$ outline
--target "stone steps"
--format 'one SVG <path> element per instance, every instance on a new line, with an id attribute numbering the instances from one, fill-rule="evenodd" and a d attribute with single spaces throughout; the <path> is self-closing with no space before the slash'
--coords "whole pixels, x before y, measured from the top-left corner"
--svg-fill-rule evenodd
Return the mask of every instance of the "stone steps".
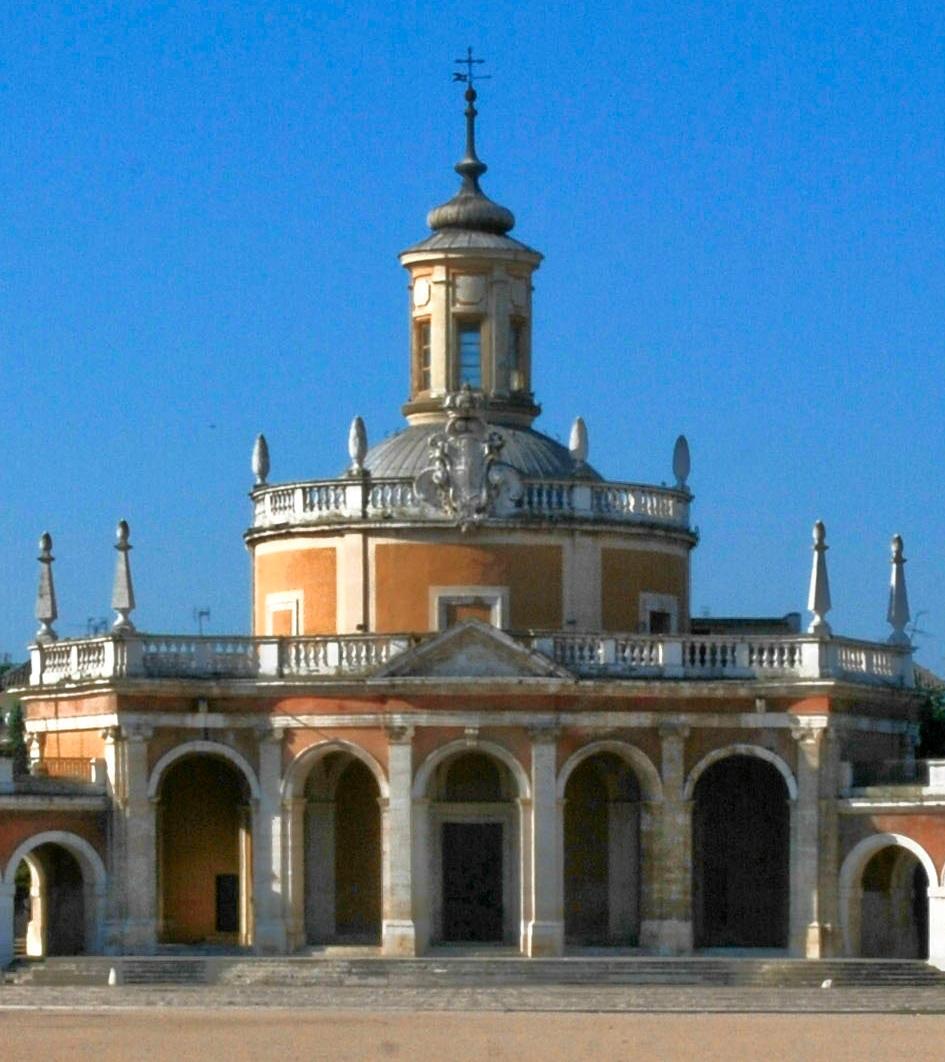
<path id="1" fill-rule="evenodd" d="M 835 988 L 920 987 L 945 987 L 945 974 L 921 961 L 844 959 L 812 961 L 784 959 L 723 958 L 579 957 L 556 959 L 525 959 L 518 957 L 426 957 L 413 959 L 284 957 L 274 958 L 202 955 L 191 957 L 76 957 L 17 961 L 7 978 L 10 983 L 44 985 L 107 985 L 112 968 L 118 984 L 196 986 L 209 984 L 235 986 L 416 987 L 533 986 L 537 985 L 678 986 L 781 988 L 818 988 L 828 979 Z"/>

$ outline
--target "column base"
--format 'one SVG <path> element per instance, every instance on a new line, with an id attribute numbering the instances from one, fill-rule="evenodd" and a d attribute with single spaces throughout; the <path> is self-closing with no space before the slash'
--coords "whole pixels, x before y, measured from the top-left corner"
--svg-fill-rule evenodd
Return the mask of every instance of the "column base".
<path id="1" fill-rule="evenodd" d="M 121 953 L 145 955 L 152 954 L 156 951 L 156 926 L 153 920 L 129 920 L 124 921 L 121 925 Z M 108 939 L 109 934 L 105 934 Z"/>
<path id="2" fill-rule="evenodd" d="M 674 919 L 645 920 L 641 926 L 640 938 L 641 946 L 653 950 L 658 954 L 670 956 L 691 954 L 693 950 L 693 930 L 691 921 Z"/>
<path id="3" fill-rule="evenodd" d="M 263 922 L 257 922 L 254 933 L 253 950 L 256 955 L 276 955 L 285 954 L 287 950 L 287 939 L 285 925 L 280 921 L 274 920 Z"/>
<path id="4" fill-rule="evenodd" d="M 790 955 L 795 958 L 808 959 L 819 959 L 824 957 L 823 934 L 821 925 L 817 922 L 812 922 L 795 930 L 789 948 Z"/>
<path id="5" fill-rule="evenodd" d="M 382 927 L 382 954 L 390 956 L 416 956 L 416 938 L 414 922 L 407 920 L 403 921 L 385 920 Z"/>
<path id="6" fill-rule="evenodd" d="M 526 954 L 530 957 L 552 957 L 562 955 L 564 950 L 564 927 L 562 922 L 541 922 L 533 921 L 528 923 L 526 930 L 525 948 Z"/>

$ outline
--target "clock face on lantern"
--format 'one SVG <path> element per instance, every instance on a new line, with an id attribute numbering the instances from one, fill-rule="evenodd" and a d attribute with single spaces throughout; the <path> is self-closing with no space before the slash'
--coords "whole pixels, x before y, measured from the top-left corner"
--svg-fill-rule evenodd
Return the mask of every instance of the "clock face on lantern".
<path id="1" fill-rule="evenodd" d="M 429 302 L 430 296 L 430 285 L 428 280 L 421 278 L 414 283 L 413 290 L 413 303 L 415 307 L 423 307 Z"/>

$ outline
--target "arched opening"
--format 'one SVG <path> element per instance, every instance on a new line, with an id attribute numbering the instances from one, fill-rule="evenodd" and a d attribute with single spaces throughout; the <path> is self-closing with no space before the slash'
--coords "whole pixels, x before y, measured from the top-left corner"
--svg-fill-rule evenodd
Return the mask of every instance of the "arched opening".
<path id="1" fill-rule="evenodd" d="M 374 774 L 363 762 L 348 752 L 334 751 L 319 759 L 309 773 L 305 786 L 304 850 L 305 854 L 305 936 L 308 943 L 379 944 L 381 931 L 381 897 L 382 881 L 380 793 Z"/>
<path id="2" fill-rule="evenodd" d="M 432 890 L 432 938 L 442 943 L 514 943 L 521 909 L 516 896 L 518 879 L 517 863 L 518 833 L 515 799 L 518 795 L 515 781 L 506 765 L 480 750 L 458 753 L 438 765 L 430 781 L 430 878 Z"/>
<path id="3" fill-rule="evenodd" d="M 252 943 L 252 855 L 250 793 L 246 778 L 232 763 L 220 756 L 198 753 L 175 760 L 160 778 L 158 827 L 160 940 L 164 943 L 235 945 L 247 946 Z"/>
<path id="4" fill-rule="evenodd" d="M 83 876 L 82 868 L 74 855 L 61 845 L 49 842 L 34 847 L 19 863 L 14 874 L 14 949 L 16 954 L 32 957 L 75 955 L 84 953 L 89 950 L 86 896 L 89 886 Z"/>
<path id="5" fill-rule="evenodd" d="M 864 868 L 861 880 L 860 939 L 860 953 L 863 958 L 883 958 L 924 959 L 928 957 L 928 875 L 915 854 L 902 847 L 891 845 L 881 849 L 871 857 Z"/>
<path id="6" fill-rule="evenodd" d="M 640 790 L 634 773 L 625 761 L 613 753 L 591 755 L 578 765 L 568 778 L 565 790 L 564 823 L 564 884 L 565 938 L 568 943 L 580 945 L 630 945 L 638 943 L 641 871 L 640 842 Z"/>
<path id="7" fill-rule="evenodd" d="M 694 943 L 696 947 L 785 948 L 788 942 L 790 817 L 789 794 L 782 774 L 768 761 L 748 755 L 733 755 L 711 764 L 698 779 L 694 792 L 692 843 Z"/>

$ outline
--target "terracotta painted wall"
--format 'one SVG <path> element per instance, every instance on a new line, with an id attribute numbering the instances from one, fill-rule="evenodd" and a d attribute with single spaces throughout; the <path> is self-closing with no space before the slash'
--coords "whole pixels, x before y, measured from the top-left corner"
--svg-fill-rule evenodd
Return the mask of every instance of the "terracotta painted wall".
<path id="1" fill-rule="evenodd" d="M 665 553 L 626 549 L 603 548 L 601 552 L 602 594 L 602 622 L 605 630 L 620 631 L 637 631 L 640 625 L 639 598 L 642 592 L 671 594 L 677 597 L 679 604 L 679 619 L 681 627 L 687 622 L 689 614 L 687 587 L 688 558 L 678 557 Z"/>
<path id="2" fill-rule="evenodd" d="M 268 593 L 302 590 L 304 594 L 302 634 L 334 633 L 336 629 L 336 552 L 333 546 L 254 555 L 254 633 L 261 636 L 266 630 L 266 597 Z M 276 629 L 273 633 L 290 633 Z"/>
<path id="3" fill-rule="evenodd" d="M 560 547 L 547 545 L 523 546 L 485 546 L 453 544 L 386 543 L 377 545 L 375 553 L 375 627 L 380 632 L 429 631 L 429 587 L 434 586 L 508 586 L 510 601 L 510 627 L 515 628 L 560 628 L 562 624 L 562 560 Z"/>
<path id="4" fill-rule="evenodd" d="M 46 736 L 45 743 L 44 756 L 51 758 L 102 758 L 104 754 L 105 743 L 100 730 L 85 730 L 69 732 L 50 733 Z"/>

